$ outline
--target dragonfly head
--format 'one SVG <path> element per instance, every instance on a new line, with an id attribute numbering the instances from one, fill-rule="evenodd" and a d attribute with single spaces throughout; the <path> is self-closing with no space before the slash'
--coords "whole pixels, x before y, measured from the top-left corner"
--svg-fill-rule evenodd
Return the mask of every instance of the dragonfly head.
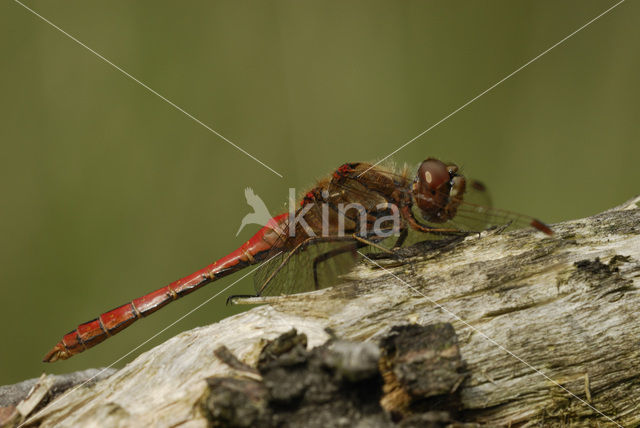
<path id="1" fill-rule="evenodd" d="M 445 222 L 455 216 L 457 209 L 461 202 L 465 191 L 466 181 L 464 177 L 458 173 L 458 166 L 454 164 L 446 164 L 439 160 L 432 158 L 427 158 L 418 168 L 417 175 L 414 181 L 412 190 L 415 202 L 420 209 L 424 218 L 428 221 L 439 223 Z"/>

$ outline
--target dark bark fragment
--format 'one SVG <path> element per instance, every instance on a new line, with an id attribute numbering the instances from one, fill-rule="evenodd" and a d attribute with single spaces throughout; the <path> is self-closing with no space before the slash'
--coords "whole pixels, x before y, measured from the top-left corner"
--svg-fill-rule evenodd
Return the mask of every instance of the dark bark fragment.
<path id="1" fill-rule="evenodd" d="M 267 417 L 267 398 L 267 391 L 262 383 L 253 380 L 211 377 L 207 381 L 211 392 L 205 403 L 205 407 L 209 412 L 213 427 L 250 427 L 262 425 Z"/>
<path id="2" fill-rule="evenodd" d="M 426 326 L 415 325 L 395 326 L 381 343 L 382 355 L 380 366 L 385 381 L 384 390 L 385 394 L 382 400 L 382 406 L 397 419 L 402 419 L 415 413 L 422 413 L 432 410 L 449 412 L 454 416 L 460 407 L 459 398 L 456 392 L 465 378 L 464 365 L 461 359 L 455 332 L 450 323 L 439 323 Z"/>
<path id="3" fill-rule="evenodd" d="M 250 426 L 285 427 L 367 426 L 374 427 L 411 426 L 444 426 L 452 422 L 451 410 L 459 407 L 455 391 L 465 376 L 459 373 L 463 365 L 459 354 L 455 332 L 450 324 L 437 324 L 425 327 L 412 325 L 394 328 L 378 347 L 372 343 L 362 343 L 333 339 L 311 350 L 306 350 L 307 338 L 293 329 L 264 346 L 257 364 L 262 381 L 231 378 L 211 378 L 207 380 L 211 390 L 205 405 L 213 425 L 217 427 L 246 427 Z M 397 401 L 389 400 L 392 408 L 384 409 L 380 400 L 400 395 L 408 398 L 396 409 Z"/>

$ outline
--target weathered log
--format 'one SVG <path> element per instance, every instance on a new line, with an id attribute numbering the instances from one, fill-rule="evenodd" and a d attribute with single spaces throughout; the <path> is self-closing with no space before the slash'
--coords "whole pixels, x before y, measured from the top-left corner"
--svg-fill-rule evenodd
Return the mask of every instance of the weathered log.
<path id="1" fill-rule="evenodd" d="M 90 385 L 106 378 L 117 371 L 112 368 L 105 368 L 101 369 L 91 369 L 59 375 L 48 375 L 44 374 L 39 378 L 30 379 L 11 385 L 0 386 L 0 426 L 7 426 L 16 425 L 30 414 L 42 408 L 59 395 L 78 385 Z"/>
<path id="2" fill-rule="evenodd" d="M 223 344 L 244 363 L 254 368 L 265 339 L 272 339 L 293 328 L 306 335 L 310 347 L 318 346 L 328 340 L 327 326 L 341 339 L 378 343 L 394 325 L 448 322 L 454 326 L 468 375 L 459 387 L 461 420 L 494 426 L 640 426 L 640 321 L 637 313 L 640 306 L 640 196 L 616 208 L 592 217 L 553 225 L 555 235 L 550 237 L 532 230 L 506 231 L 491 230 L 440 246 L 417 245 L 407 257 L 366 260 L 349 274 L 342 285 L 316 292 L 278 298 L 265 305 L 205 327 L 184 332 L 140 356 L 112 376 L 89 387 L 69 390 L 26 421 L 26 426 L 207 426 L 209 422 L 205 401 L 209 394 L 207 377 L 247 376 L 247 371 L 228 365 L 213 354 Z"/>
<path id="3" fill-rule="evenodd" d="M 91 369 L 59 375 L 50 375 L 52 386 L 51 393 L 53 394 L 52 398 L 58 395 L 57 392 L 61 393 L 79 384 L 86 382 L 96 382 L 106 378 L 117 371 L 111 368 L 107 369 L 95 368 L 97 369 Z M 41 378 L 34 378 L 11 385 L 0 386 L 0 407 L 14 406 L 26 398 L 37 383 L 41 382 Z"/>

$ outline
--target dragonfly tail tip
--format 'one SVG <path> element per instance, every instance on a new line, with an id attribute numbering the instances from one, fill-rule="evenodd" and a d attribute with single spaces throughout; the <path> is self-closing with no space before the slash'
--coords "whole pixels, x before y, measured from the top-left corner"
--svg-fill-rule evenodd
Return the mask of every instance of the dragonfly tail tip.
<path id="1" fill-rule="evenodd" d="M 54 362 L 60 359 L 66 359 L 70 357 L 69 353 L 63 343 L 58 343 L 55 347 L 50 350 L 45 356 L 42 361 L 45 362 Z"/>

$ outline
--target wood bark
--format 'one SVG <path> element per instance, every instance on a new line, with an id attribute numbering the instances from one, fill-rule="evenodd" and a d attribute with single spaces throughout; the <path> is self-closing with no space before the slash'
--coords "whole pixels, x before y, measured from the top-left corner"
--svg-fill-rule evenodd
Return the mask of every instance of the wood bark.
<path id="1" fill-rule="evenodd" d="M 459 351 L 468 374 L 459 387 L 461 421 L 493 426 L 640 426 L 640 227 L 640 196 L 618 207 L 595 216 L 553 225 L 554 237 L 532 230 L 505 231 L 494 229 L 449 244 L 414 246 L 405 257 L 364 260 L 335 287 L 311 293 L 279 297 L 264 305 L 208 326 L 183 332 L 142 355 L 106 379 L 92 385 L 70 390 L 27 419 L 25 426 L 56 427 L 93 426 L 110 427 L 129 426 L 203 427 L 211 424 L 203 403 L 210 392 L 206 379 L 215 376 L 237 376 L 239 371 L 213 354 L 223 344 L 241 361 L 254 368 L 266 339 L 273 339 L 292 328 L 306 335 L 310 348 L 323 344 L 329 337 L 326 327 L 343 340 L 377 343 L 396 325 L 451 323 L 458 337 Z"/>

